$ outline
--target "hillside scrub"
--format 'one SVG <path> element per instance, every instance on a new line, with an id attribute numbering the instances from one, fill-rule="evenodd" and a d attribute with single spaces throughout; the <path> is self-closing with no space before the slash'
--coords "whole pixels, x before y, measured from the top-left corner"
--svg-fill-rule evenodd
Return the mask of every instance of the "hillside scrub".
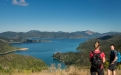
<path id="1" fill-rule="evenodd" d="M 5 43 L 1 43 L 3 44 L 0 44 L 0 54 L 2 54 L 13 51 L 19 49 L 16 47 L 14 47 L 9 44 Z"/>
<path id="2" fill-rule="evenodd" d="M 121 52 L 121 40 L 120 36 L 121 38 L 121 33 L 117 34 L 116 34 L 104 36 L 103 37 L 90 39 L 85 42 L 80 44 L 78 48 L 77 46 L 77 50 L 81 52 L 73 52 L 63 53 L 59 53 L 53 54 L 53 56 L 54 58 L 63 62 L 67 65 L 74 65 L 83 66 L 87 66 L 87 68 L 90 64 L 89 57 L 89 53 L 94 50 L 94 43 L 97 41 L 101 42 L 100 43 L 100 50 L 104 52 L 106 56 L 106 63 L 105 61 L 104 66 L 106 69 L 109 64 L 108 62 L 109 62 L 110 47 L 110 44 L 114 44 L 115 45 L 115 49 L 120 52 Z M 118 67 L 120 65 L 119 63 Z"/>
<path id="3" fill-rule="evenodd" d="M 50 69 L 41 71 L 42 72 L 38 72 L 30 73 L 24 72 L 20 73 L 16 72 L 13 74 L 11 75 L 90 75 L 90 70 L 88 69 L 84 69 L 80 67 L 72 66 L 69 67 L 64 69 L 55 68 L 55 70 L 53 71 L 51 71 L 51 66 L 50 68 L 49 66 Z M 121 71 L 120 70 L 116 70 L 116 74 L 119 75 L 121 74 Z M 105 68 L 104 73 L 104 75 L 107 75 L 107 71 Z M 6 73 L 6 75 L 7 75 L 7 74 Z"/>
<path id="4" fill-rule="evenodd" d="M 44 61 L 43 63 L 43 61 L 30 56 L 26 55 L 10 54 L 5 54 L 7 55 L 1 55 L 0 58 L 0 73 L 9 73 L 7 74 L 12 73 L 13 73 L 17 71 L 18 72 L 25 72 L 23 71 L 30 72 L 40 72 L 40 71 L 48 69 L 48 67 L 45 63 Z"/>

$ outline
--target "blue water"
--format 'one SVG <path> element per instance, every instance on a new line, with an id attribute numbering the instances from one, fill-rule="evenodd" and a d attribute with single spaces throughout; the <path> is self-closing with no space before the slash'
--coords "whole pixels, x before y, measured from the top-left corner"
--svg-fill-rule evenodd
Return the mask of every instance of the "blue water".
<path id="1" fill-rule="evenodd" d="M 60 64 L 61 64 L 62 67 L 65 67 L 65 64 L 57 60 L 52 58 L 52 55 L 57 52 L 63 52 L 61 53 L 70 52 L 77 52 L 76 48 L 78 47 L 80 43 L 84 42 L 88 39 L 87 38 L 75 39 L 69 39 L 66 38 L 62 39 L 48 39 L 52 41 L 53 42 L 47 42 L 33 43 L 24 43 L 12 44 L 13 46 L 20 47 L 28 48 L 28 50 L 24 51 L 19 51 L 15 52 L 16 54 L 27 55 L 32 56 L 34 57 L 42 60 L 49 66 L 52 64 L 57 64 L 55 65 Z"/>

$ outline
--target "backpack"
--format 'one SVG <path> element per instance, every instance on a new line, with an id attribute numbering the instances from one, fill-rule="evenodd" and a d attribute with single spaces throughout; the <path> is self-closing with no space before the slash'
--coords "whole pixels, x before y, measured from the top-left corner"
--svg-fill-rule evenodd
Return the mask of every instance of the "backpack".
<path id="1" fill-rule="evenodd" d="M 91 61 L 92 59 L 92 67 L 97 70 L 101 68 L 101 66 L 103 63 L 102 59 L 101 59 L 100 55 L 102 52 L 100 50 L 100 53 L 94 53 L 94 51 L 92 51 L 93 55 Z"/>
<path id="2" fill-rule="evenodd" d="M 121 56 L 120 52 L 117 52 L 117 55 L 118 59 L 115 61 L 119 63 L 121 62 Z"/>

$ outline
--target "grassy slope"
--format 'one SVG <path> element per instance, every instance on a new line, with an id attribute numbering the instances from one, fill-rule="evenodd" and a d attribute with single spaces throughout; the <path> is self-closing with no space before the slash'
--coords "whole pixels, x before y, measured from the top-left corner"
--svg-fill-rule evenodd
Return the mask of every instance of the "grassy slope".
<path id="1" fill-rule="evenodd" d="M 90 70 L 88 69 L 84 69 L 72 66 L 69 66 L 71 67 L 61 70 L 63 69 L 57 69 L 53 71 L 47 70 L 41 72 L 35 73 L 16 73 L 12 75 L 90 75 Z M 116 70 L 116 75 L 120 75 L 121 73 L 121 71 L 120 70 Z M 107 70 L 104 70 L 104 75 L 107 75 Z"/>
<path id="2" fill-rule="evenodd" d="M 43 61 L 30 56 L 29 56 L 14 54 L 10 53 L 12 54 L 8 53 L 16 50 L 19 48 L 14 47 L 9 44 L 5 43 L 7 42 L 4 42 L 8 40 L 4 38 L 0 38 L 0 75 L 14 73 L 15 71 L 18 72 L 24 72 L 22 71 L 31 72 L 36 72 L 41 71 L 47 69 L 48 69 L 48 67 L 45 63 L 44 61 L 43 63 Z"/>
<path id="3" fill-rule="evenodd" d="M 30 56 L 24 56 L 16 54 L 8 54 L 4 55 L 1 55 L 0 58 L 0 70 L 2 73 L 6 72 L 10 73 L 8 72 L 14 72 L 16 70 L 19 72 L 25 71 L 36 72 L 44 70 L 48 68 L 47 66 L 43 61 Z"/>
<path id="4" fill-rule="evenodd" d="M 12 46 L 9 44 L 4 43 L 0 44 L 0 54 L 5 54 L 3 53 L 8 52 L 18 49 L 18 48 Z"/>

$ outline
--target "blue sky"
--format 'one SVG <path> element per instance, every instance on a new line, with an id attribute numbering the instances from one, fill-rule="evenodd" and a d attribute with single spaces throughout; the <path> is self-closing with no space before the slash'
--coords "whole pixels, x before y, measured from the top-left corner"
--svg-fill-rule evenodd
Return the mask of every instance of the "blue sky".
<path id="1" fill-rule="evenodd" d="M 58 31 L 70 32 L 81 31 L 89 30 L 102 33 L 113 31 L 121 32 L 121 0 L 0 0 L 0 32 L 10 31 L 21 32 L 26 32 L 30 30 L 48 31 L 52 32 L 51 31 L 57 32 Z"/>

